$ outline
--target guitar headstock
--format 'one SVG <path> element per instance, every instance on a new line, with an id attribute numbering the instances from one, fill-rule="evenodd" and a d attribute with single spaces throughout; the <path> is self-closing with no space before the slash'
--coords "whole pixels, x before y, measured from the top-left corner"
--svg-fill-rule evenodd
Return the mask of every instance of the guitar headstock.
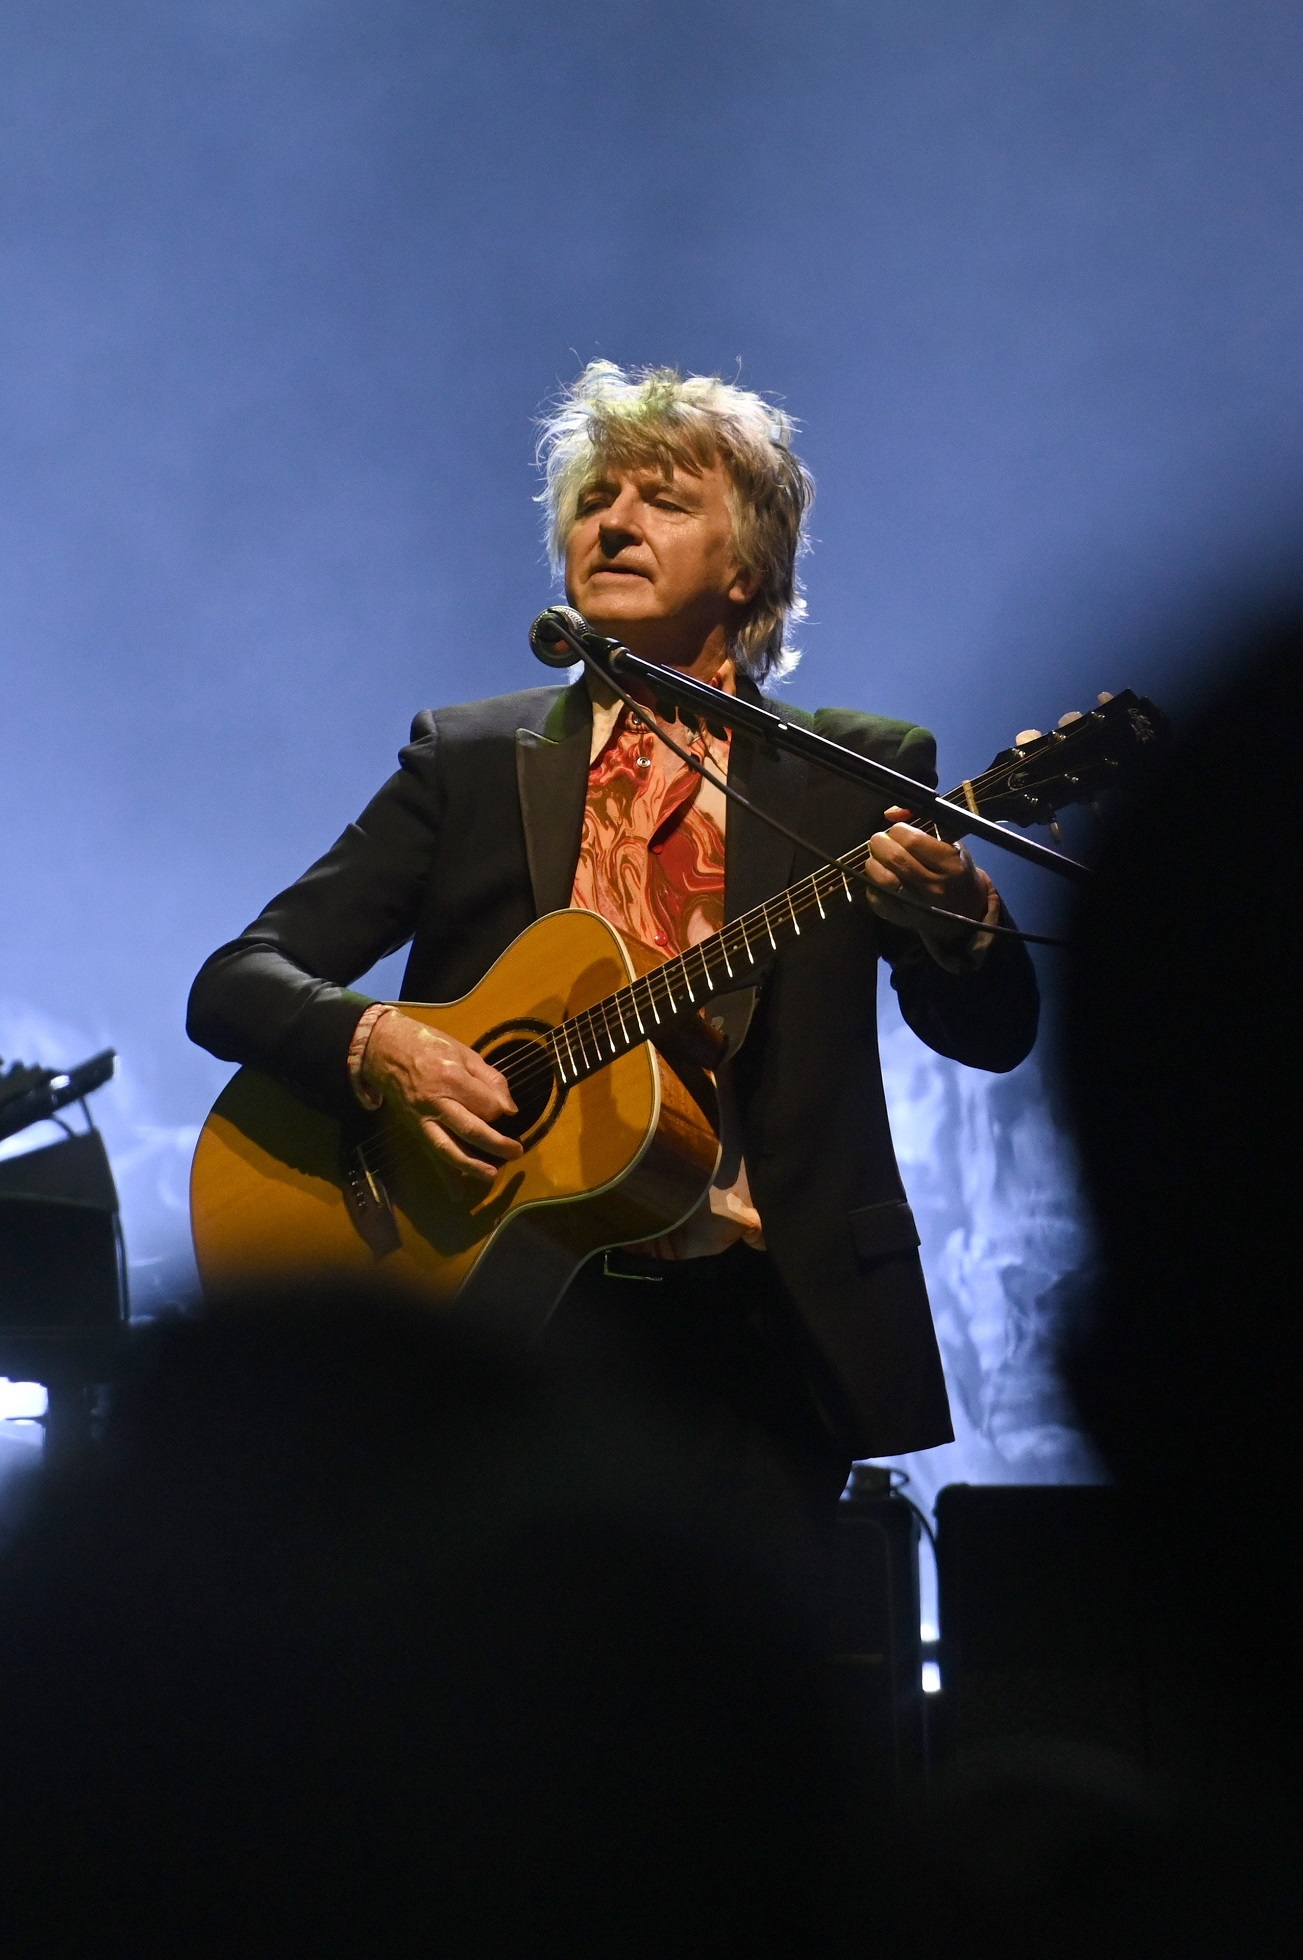
<path id="1" fill-rule="evenodd" d="M 1013 746 L 997 755 L 987 773 L 970 787 L 982 816 L 1023 826 L 1051 823 L 1057 811 L 1072 803 L 1091 802 L 1123 778 L 1129 765 L 1153 750 L 1167 733 L 1166 719 L 1151 701 L 1128 690 L 1115 695 L 1101 695 L 1095 708 L 1086 713 L 1069 713 L 1048 734 L 1029 728 L 1018 735 Z"/>

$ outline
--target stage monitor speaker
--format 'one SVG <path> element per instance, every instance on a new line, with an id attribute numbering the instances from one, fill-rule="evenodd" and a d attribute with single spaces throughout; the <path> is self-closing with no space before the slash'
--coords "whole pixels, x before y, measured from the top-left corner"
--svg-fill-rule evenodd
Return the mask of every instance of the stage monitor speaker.
<path id="1" fill-rule="evenodd" d="M 1143 1650 L 1130 1544 L 1117 1492 L 1109 1487 L 951 1485 L 941 1491 L 936 1502 L 941 1670 L 938 1740 L 943 1754 L 1035 1740 L 1069 1740 L 1144 1756 L 1147 1752 Z"/>
<path id="2" fill-rule="evenodd" d="M 125 1269 L 116 1190 L 101 1137 L 94 1131 L 0 1162 L 0 1374 L 46 1382 L 109 1379 L 127 1315 Z"/>
<path id="3" fill-rule="evenodd" d="M 835 1677 L 851 1765 L 869 1794 L 892 1804 L 908 1797 L 924 1780 L 926 1772 L 926 1713 L 923 1696 L 918 1563 L 920 1525 L 914 1509 L 898 1495 L 861 1495 L 853 1484 L 838 1508 L 831 1569 L 832 1637 Z"/>

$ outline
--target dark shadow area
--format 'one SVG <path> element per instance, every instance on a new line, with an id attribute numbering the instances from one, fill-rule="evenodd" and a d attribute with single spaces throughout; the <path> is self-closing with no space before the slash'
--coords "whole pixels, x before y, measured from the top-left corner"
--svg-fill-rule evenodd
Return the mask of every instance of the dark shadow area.
<path id="1" fill-rule="evenodd" d="M 1294 1585 L 1300 1517 L 1300 1351 L 1295 1124 L 1300 1092 L 1293 750 L 1300 706 L 1303 620 L 1285 614 L 1249 621 L 1224 640 L 1222 681 L 1112 821 L 1098 859 L 1100 877 L 1075 914 L 1060 1065 L 1098 1230 L 1102 1277 L 1076 1327 L 1066 1367 L 1082 1417 L 1117 1482 L 1114 1492 L 945 1493 L 972 1547 L 951 1537 L 951 1607 L 943 1600 L 943 1649 L 955 1662 L 961 1742 L 887 1864 L 900 1951 L 943 1957 L 1282 1954 L 1297 1951 L 1300 1902 L 1298 1608 Z M 1065 1528 L 1063 1544 L 1001 1541 L 1019 1496 Z M 1065 1500 L 1092 1507 L 1093 1559 L 1113 1603 L 1101 1614 Z M 990 1597 L 990 1556 L 1005 1558 L 1030 1590 L 1021 1611 Z M 1087 1707 L 1086 1690 L 1109 1690 L 1110 1706 Z M 945 1591 L 947 1519 L 939 1505 Z"/>
<path id="2" fill-rule="evenodd" d="M 252 1300 L 220 1317 L 151 1330 L 98 1447 L 36 1479 L 0 1563 L 0 1907 L 13 1953 L 824 1954 L 847 1906 L 833 1860 L 845 1806 L 832 1761 L 825 1677 L 796 1544 L 761 1536 L 714 1467 L 707 1478 L 690 1440 L 616 1397 L 454 1340 L 424 1311 L 356 1294 Z"/>

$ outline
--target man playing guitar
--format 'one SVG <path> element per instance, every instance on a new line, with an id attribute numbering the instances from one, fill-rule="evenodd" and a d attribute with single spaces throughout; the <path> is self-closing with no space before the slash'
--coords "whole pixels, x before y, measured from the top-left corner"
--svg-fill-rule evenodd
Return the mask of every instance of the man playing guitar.
<path id="1" fill-rule="evenodd" d="M 979 1068 L 1009 1070 L 1029 1052 L 1037 1025 L 1036 979 L 1022 944 L 982 929 L 1004 921 L 998 893 L 964 850 L 920 830 L 860 788 L 748 739 L 670 730 L 755 803 L 836 855 L 869 835 L 867 903 L 775 952 L 759 982 L 710 1005 L 722 1118 L 720 1168 L 697 1210 L 659 1238 L 589 1259 L 562 1297 L 543 1338 L 549 1347 L 602 1359 L 668 1402 L 729 1456 L 768 1478 L 776 1465 L 808 1512 L 829 1516 L 852 1456 L 903 1452 L 947 1441 L 952 1431 L 912 1223 L 892 1151 L 876 1047 L 875 964 L 885 956 L 907 1021 L 937 1051 Z M 217 1055 L 252 1065 L 321 1107 L 392 1105 L 418 1120 L 443 1178 L 466 1193 L 487 1187 L 523 1148 L 504 1128 L 515 1108 L 507 1079 L 470 1047 L 350 988 L 381 955 L 412 941 L 402 998 L 445 1001 L 467 991 L 534 916 L 567 905 L 591 910 L 666 959 L 790 882 L 809 860 L 689 769 L 657 739 L 650 703 L 641 719 L 593 679 L 419 715 L 399 770 L 332 850 L 201 969 L 190 1000 L 189 1032 Z M 795 661 L 784 635 L 803 611 L 795 569 L 813 484 L 793 452 L 791 422 L 757 395 L 717 379 L 592 363 L 543 422 L 544 505 L 568 600 L 599 633 L 749 700 Z M 810 725 L 931 786 L 935 746 L 926 729 L 849 710 L 821 710 Z"/>

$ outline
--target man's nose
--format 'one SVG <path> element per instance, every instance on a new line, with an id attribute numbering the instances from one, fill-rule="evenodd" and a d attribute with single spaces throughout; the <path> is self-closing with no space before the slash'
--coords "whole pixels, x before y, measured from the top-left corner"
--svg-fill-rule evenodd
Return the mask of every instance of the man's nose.
<path id="1" fill-rule="evenodd" d="M 635 493 L 625 490 L 602 514 L 599 526 L 599 547 L 605 556 L 614 557 L 629 544 L 641 541 L 642 531 L 639 519 L 640 501 Z"/>

